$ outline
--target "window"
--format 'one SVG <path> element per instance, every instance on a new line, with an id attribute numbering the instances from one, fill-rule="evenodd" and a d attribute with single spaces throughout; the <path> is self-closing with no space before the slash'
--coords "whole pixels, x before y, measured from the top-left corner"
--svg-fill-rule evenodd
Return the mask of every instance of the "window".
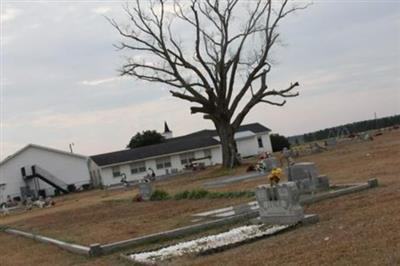
<path id="1" fill-rule="evenodd" d="M 263 143 L 262 138 L 260 135 L 258 138 L 257 136 L 258 146 L 259 148 L 263 148 Z"/>
<path id="2" fill-rule="evenodd" d="M 146 169 L 145 162 L 136 162 L 138 163 L 134 163 L 130 164 L 131 174 L 136 174 L 144 172 L 146 172 Z"/>
<path id="3" fill-rule="evenodd" d="M 183 165 L 189 165 L 195 158 L 195 156 L 193 152 L 191 152 L 189 153 L 181 154 L 180 156 L 182 166 Z"/>
<path id="4" fill-rule="evenodd" d="M 206 149 L 208 150 L 204 150 L 204 157 L 209 158 L 207 159 L 212 159 L 212 156 L 211 149 Z"/>
<path id="5" fill-rule="evenodd" d="M 170 168 L 171 166 L 171 164 L 170 157 L 165 157 L 163 158 L 157 159 L 156 161 L 156 165 L 157 169 Z"/>
<path id="6" fill-rule="evenodd" d="M 114 166 L 116 167 L 112 167 L 112 173 L 113 177 L 120 177 L 121 173 L 120 171 L 120 167 L 118 166 Z"/>

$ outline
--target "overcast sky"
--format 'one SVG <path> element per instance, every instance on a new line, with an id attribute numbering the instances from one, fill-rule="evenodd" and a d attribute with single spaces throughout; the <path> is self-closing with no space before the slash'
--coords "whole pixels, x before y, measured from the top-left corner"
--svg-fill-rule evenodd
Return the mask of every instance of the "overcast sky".
<path id="1" fill-rule="evenodd" d="M 212 124 L 198 115 L 190 115 L 189 105 L 171 97 L 165 85 L 147 83 L 131 79 L 119 79 L 117 70 L 124 61 L 121 54 L 111 45 L 119 40 L 119 36 L 102 15 L 123 20 L 122 5 L 125 1 L 20 1 L 2 0 L 1 5 L 1 134 L 0 160 L 29 143 L 67 150 L 69 143 L 74 143 L 74 152 L 89 155 L 123 149 L 133 134 L 146 129 L 163 130 L 163 122 L 167 121 L 175 136 L 206 128 L 212 128 Z M 301 84 L 299 97 L 289 100 L 285 107 L 259 105 L 248 116 L 244 123 L 259 122 L 281 134 L 294 135 L 349 122 L 373 118 L 374 112 L 381 117 L 400 113 L 400 5 L 398 1 L 321 1 L 283 21 L 280 30 L 285 45 L 274 51 L 275 64 L 270 77 L 270 87 L 283 88 L 295 80 Z"/>

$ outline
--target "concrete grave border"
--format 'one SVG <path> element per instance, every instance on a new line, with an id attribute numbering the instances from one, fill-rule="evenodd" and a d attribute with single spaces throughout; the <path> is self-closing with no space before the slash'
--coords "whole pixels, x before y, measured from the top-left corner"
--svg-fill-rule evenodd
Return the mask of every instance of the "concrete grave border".
<path id="1" fill-rule="evenodd" d="M 19 230 L 8 228 L 3 230 L 6 232 L 10 234 L 21 236 L 35 240 L 43 243 L 47 243 L 55 245 L 61 248 L 62 249 L 78 254 L 83 255 L 90 255 L 90 247 L 85 246 L 76 244 L 69 243 L 59 240 L 35 234 L 26 232 Z"/>
<path id="2" fill-rule="evenodd" d="M 373 188 L 378 186 L 378 181 L 375 177 L 374 179 L 369 179 L 367 183 L 348 184 L 334 187 L 339 187 L 339 189 L 332 191 L 326 192 L 316 195 L 311 195 L 304 198 L 300 198 L 300 204 L 311 204 L 319 202 L 324 200 L 342 196 L 345 195 L 362 191 L 368 189 Z M 194 214 L 192 216 L 197 219 L 218 219 L 235 215 L 234 210 L 235 206 L 218 209 Z M 258 212 L 258 205 L 256 201 L 247 202 L 252 212 Z"/>
<path id="3" fill-rule="evenodd" d="M 297 229 L 301 226 L 314 224 L 319 222 L 319 216 L 316 214 L 306 214 L 301 221 L 294 224 L 287 225 L 283 225 L 284 227 L 272 233 L 254 237 L 251 236 L 247 239 L 237 242 L 232 243 L 228 243 L 222 246 L 211 248 L 198 252 L 190 253 L 199 256 L 203 256 L 225 251 L 233 248 L 247 244 L 252 243 L 259 240 L 268 238 L 280 234 Z M 120 254 L 120 257 L 129 261 L 133 262 L 137 262 L 136 260 L 129 256 L 129 254 Z M 154 251 L 161 250 L 170 246 L 174 246 L 176 244 L 171 244 L 173 245 L 168 245 L 160 248 L 147 250 L 141 252 L 150 252 Z M 263 224 L 261 219 L 251 219 L 249 224 Z M 193 240 L 186 240 L 186 242 L 190 242 Z M 199 237 L 200 239 L 203 237 Z"/>

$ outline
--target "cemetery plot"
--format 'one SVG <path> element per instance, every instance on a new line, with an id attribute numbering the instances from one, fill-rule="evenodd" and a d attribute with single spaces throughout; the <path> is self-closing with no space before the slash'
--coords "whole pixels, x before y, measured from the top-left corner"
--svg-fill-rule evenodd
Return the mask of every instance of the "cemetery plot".
<path id="1" fill-rule="evenodd" d="M 400 264 L 398 224 L 400 212 L 399 205 L 391 203 L 400 201 L 398 175 L 400 169 L 397 161 L 400 155 L 400 137 L 398 132 L 393 132 L 369 142 L 338 144 L 336 149 L 303 157 L 300 161 L 315 162 L 320 171 L 330 177 L 331 185 L 340 184 L 359 183 L 375 177 L 379 179 L 380 186 L 375 189 L 324 201 L 305 208 L 305 213 L 317 213 L 321 216 L 319 225 L 299 229 L 267 240 L 263 240 L 205 257 L 183 257 L 172 260 L 174 265 L 232 264 L 232 257 L 236 258 L 234 265 L 245 265 L 249 262 L 259 266 L 267 261 L 271 264 L 306 264 L 310 261 L 320 264 L 328 264 L 334 261 L 341 263 L 347 262 L 360 265 L 376 264 L 381 265 L 395 265 Z M 132 197 L 138 190 L 108 192 L 96 191 L 60 198 L 55 208 L 29 212 L 0 218 L 0 223 L 13 226 L 18 224 L 34 231 L 45 230 L 47 226 L 59 236 L 66 227 L 65 240 L 71 235 L 86 234 L 88 244 L 93 242 L 88 237 L 103 234 L 111 239 L 120 240 L 131 236 L 130 230 L 136 230 L 135 225 L 128 222 L 139 217 L 143 228 L 137 229 L 136 233 L 148 230 L 152 226 L 156 232 L 164 230 L 161 224 L 168 223 L 164 228 L 170 229 L 170 225 L 180 226 L 182 216 L 176 215 L 166 220 L 163 215 L 176 209 L 183 212 L 190 223 L 191 214 L 229 206 L 239 205 L 249 199 L 238 199 L 166 201 L 158 202 L 159 207 L 150 212 L 146 207 L 155 202 L 141 202 L 136 205 L 131 202 Z M 42 265 L 54 265 L 56 261 L 58 265 L 119 265 L 119 260 L 109 255 L 88 261 L 79 259 L 49 245 L 38 244 L 26 239 L 12 237 L 0 232 L 0 243 L 11 243 L 2 246 L 5 262 L 18 261 L 20 265 L 32 265 L 35 261 Z M 173 180 L 162 182 L 156 185 L 157 189 L 164 189 L 171 194 L 187 189 L 200 188 L 206 179 L 185 179 L 189 177 L 179 177 Z M 262 180 L 242 181 L 219 189 L 216 191 L 231 191 L 248 190 L 268 181 Z M 49 252 L 35 252 L 35 247 L 41 250 L 49 250 Z M 75 228 L 69 224 L 76 222 L 79 225 Z M 46 261 L 40 260 L 39 256 L 46 257 Z M 276 250 L 276 246 L 285 248 Z M 185 206 L 179 210 L 178 205 Z M 165 212 L 157 212 L 166 208 Z M 168 204 L 174 206 L 168 209 Z M 265 250 L 275 251 L 270 253 Z"/>
<path id="2" fill-rule="evenodd" d="M 125 256 L 129 259 L 136 262 L 152 264 L 161 261 L 173 258 L 174 257 L 190 254 L 203 253 L 209 252 L 213 250 L 253 239 L 275 234 L 289 228 L 289 225 L 283 225 L 271 226 L 266 228 L 262 225 L 247 225 L 245 226 L 235 228 L 223 233 L 203 237 L 193 240 L 183 242 L 154 251 L 132 254 Z"/>

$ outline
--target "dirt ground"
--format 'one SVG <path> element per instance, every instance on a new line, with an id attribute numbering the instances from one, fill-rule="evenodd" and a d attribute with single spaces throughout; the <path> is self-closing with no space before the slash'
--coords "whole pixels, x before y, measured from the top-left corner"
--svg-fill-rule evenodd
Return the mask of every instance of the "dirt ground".
<path id="1" fill-rule="evenodd" d="M 318 154 L 301 157 L 298 161 L 314 161 L 322 174 L 327 174 L 333 183 L 365 182 L 369 178 L 378 178 L 380 183 L 378 188 L 322 202 L 306 207 L 306 213 L 318 213 L 321 221 L 315 225 L 303 227 L 290 232 L 208 256 L 183 257 L 168 263 L 172 265 L 271 265 L 400 265 L 400 131 L 391 131 L 377 137 L 371 142 L 341 144 L 335 149 Z M 204 210 L 235 204 L 249 199 L 190 200 L 143 203 L 132 203 L 130 200 L 136 191 L 94 191 L 73 195 L 69 195 L 59 199 L 55 208 L 17 214 L 0 219 L 0 223 L 61 237 L 65 240 L 80 240 L 80 243 L 90 243 L 97 240 L 102 243 L 112 240 L 120 240 L 130 237 L 179 226 L 189 222 L 190 214 Z M 2 251 L 0 265 L 127 265 L 117 254 L 94 259 L 90 259 L 68 253 L 52 246 L 38 243 L 31 240 L 0 233 L 0 244 Z M 200 186 L 214 175 L 224 175 L 217 170 L 212 169 L 205 172 L 157 183 L 157 187 L 161 188 L 171 193 Z M 265 179 L 260 179 L 233 184 L 220 190 L 236 191 L 253 189 L 258 183 L 265 183 Z M 245 171 L 243 167 L 234 173 Z"/>

